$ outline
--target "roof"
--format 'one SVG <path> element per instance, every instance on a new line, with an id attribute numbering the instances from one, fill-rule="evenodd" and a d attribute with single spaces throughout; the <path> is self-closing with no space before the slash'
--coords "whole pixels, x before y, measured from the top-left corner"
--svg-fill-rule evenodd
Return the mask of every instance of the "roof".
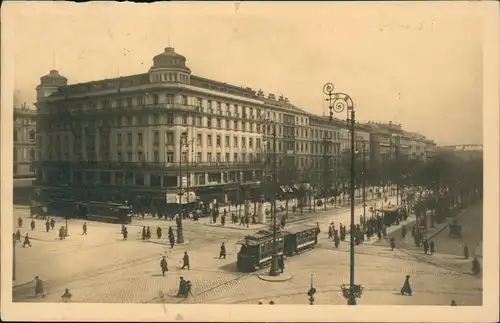
<path id="1" fill-rule="evenodd" d="M 294 225 L 289 228 L 286 229 L 286 232 L 292 234 L 308 230 L 316 230 L 316 227 L 312 225 Z"/>
<path id="2" fill-rule="evenodd" d="M 260 245 L 263 241 L 267 241 L 273 239 L 273 235 L 271 231 L 267 230 L 260 230 L 256 233 L 251 235 L 245 236 L 245 238 L 237 242 L 238 244 L 242 244 L 251 246 Z M 281 231 L 280 231 L 278 232 L 277 233 L 277 238 L 281 237 L 285 235 L 285 232 Z"/>

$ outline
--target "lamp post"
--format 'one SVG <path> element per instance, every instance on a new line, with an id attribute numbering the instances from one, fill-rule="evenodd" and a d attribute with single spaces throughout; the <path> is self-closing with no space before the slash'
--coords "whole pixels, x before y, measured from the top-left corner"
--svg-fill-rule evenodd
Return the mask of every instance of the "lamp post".
<path id="1" fill-rule="evenodd" d="M 180 244 L 184 243 L 183 230 L 183 212 L 182 197 L 183 193 L 182 172 L 182 155 L 183 147 L 189 147 L 189 144 L 187 140 L 187 132 L 182 132 L 179 142 L 179 199 L 179 215 L 177 223 L 177 239 L 176 244 Z"/>
<path id="2" fill-rule="evenodd" d="M 16 242 L 16 237 L 15 233 L 12 234 L 13 244 L 13 267 L 12 280 L 15 281 L 16 281 L 16 248 L 15 250 Z"/>
<path id="3" fill-rule="evenodd" d="M 361 286 L 355 286 L 355 250 L 354 252 L 355 245 L 354 234 L 352 234 L 355 230 L 355 113 L 353 101 L 347 94 L 334 92 L 334 87 L 332 83 L 326 83 L 323 88 L 323 93 L 329 97 L 325 100 L 329 102 L 330 120 L 333 120 L 333 113 L 340 113 L 346 110 L 347 114 L 347 123 L 350 127 L 351 151 L 350 168 L 350 223 L 351 234 L 350 237 L 350 280 L 347 301 L 347 305 L 356 305 L 357 292 Z"/>
<path id="4" fill-rule="evenodd" d="M 323 179 L 323 183 L 324 205 L 324 210 L 328 209 L 327 208 L 327 199 L 330 186 L 329 183 L 330 176 L 329 167 L 330 169 L 329 161 L 327 153 L 328 145 L 328 138 L 325 136 L 323 140 L 323 172 L 324 170 Z"/>
<path id="5" fill-rule="evenodd" d="M 366 149 L 365 142 L 363 142 L 362 160 L 362 164 L 363 188 L 363 193 L 362 191 L 363 197 L 363 223 L 364 225 L 363 232 L 366 226 L 366 156 L 365 158 Z"/>
<path id="6" fill-rule="evenodd" d="M 271 267 L 269 273 L 270 276 L 279 276 L 281 272 L 278 265 L 277 230 L 277 218 L 276 207 L 277 173 L 277 163 L 276 146 L 277 124 L 272 120 L 266 119 L 262 116 L 261 119 L 265 124 L 272 125 L 273 154 L 272 171 L 271 200 L 271 207 L 272 221 L 273 229 L 272 227 L 273 241 L 273 251 L 271 263 Z"/>

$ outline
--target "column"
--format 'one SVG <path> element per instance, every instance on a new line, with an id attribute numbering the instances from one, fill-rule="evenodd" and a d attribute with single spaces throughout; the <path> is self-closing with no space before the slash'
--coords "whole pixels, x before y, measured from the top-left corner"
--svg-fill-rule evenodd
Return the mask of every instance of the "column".
<path id="1" fill-rule="evenodd" d="M 267 223 L 266 222 L 266 218 L 265 213 L 264 203 L 262 202 L 258 202 L 257 205 L 257 209 L 258 223 L 263 224 Z"/>

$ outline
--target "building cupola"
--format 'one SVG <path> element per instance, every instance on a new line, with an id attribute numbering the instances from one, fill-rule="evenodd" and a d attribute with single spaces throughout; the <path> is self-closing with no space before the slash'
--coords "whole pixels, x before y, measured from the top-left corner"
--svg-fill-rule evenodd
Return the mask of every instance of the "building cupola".
<path id="1" fill-rule="evenodd" d="M 61 87 L 68 85 L 68 79 L 60 74 L 57 70 L 50 70 L 49 74 L 45 75 L 40 78 L 40 84 L 36 87 L 37 95 L 37 100 L 41 100 L 46 97 L 57 91 Z"/>
<path id="2" fill-rule="evenodd" d="M 150 81 L 152 83 L 165 83 L 163 82 L 172 83 L 170 82 L 179 83 L 185 83 L 189 84 L 191 71 L 186 64 L 186 58 L 182 55 L 176 53 L 174 48 L 170 47 L 166 47 L 163 53 L 154 56 L 153 61 L 153 66 L 149 69 Z"/>

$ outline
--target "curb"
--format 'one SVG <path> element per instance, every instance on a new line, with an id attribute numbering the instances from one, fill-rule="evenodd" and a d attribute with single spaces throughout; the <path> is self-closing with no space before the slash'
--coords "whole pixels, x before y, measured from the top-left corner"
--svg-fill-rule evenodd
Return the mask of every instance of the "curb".
<path id="1" fill-rule="evenodd" d="M 169 242 L 165 242 L 165 243 L 152 240 L 142 240 L 142 239 L 138 241 L 141 241 L 143 243 L 148 243 L 157 244 L 161 245 L 170 246 L 170 244 Z M 177 246 L 182 246 L 190 244 L 190 241 L 186 239 L 185 239 L 183 243 L 179 243 L 175 242 L 174 247 Z"/>
<path id="2" fill-rule="evenodd" d="M 294 277 L 291 275 L 284 275 L 282 274 L 278 276 L 271 276 L 268 274 L 258 274 L 257 277 L 261 280 L 269 282 L 283 282 L 291 280 Z"/>

